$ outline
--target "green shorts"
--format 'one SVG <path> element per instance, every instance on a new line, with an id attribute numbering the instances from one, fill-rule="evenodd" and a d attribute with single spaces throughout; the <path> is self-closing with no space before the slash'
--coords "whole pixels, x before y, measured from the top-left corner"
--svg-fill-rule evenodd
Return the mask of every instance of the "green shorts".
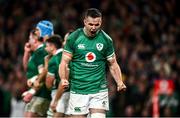
<path id="1" fill-rule="evenodd" d="M 48 115 L 46 114 L 50 104 L 50 100 L 40 97 L 34 96 L 30 102 L 26 104 L 25 108 L 25 112 L 32 112 L 38 114 L 40 116 L 44 116 Z"/>

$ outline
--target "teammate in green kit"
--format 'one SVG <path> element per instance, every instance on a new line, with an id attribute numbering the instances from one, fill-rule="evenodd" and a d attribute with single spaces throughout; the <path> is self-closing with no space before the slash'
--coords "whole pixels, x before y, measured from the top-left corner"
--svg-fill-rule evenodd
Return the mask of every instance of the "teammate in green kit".
<path id="1" fill-rule="evenodd" d="M 52 55 L 48 63 L 48 71 L 46 79 L 46 86 L 53 91 L 51 91 L 51 93 L 52 98 L 51 105 L 52 110 L 51 108 L 48 112 L 49 117 L 51 115 L 55 117 L 62 117 L 66 114 L 66 109 L 68 104 L 69 96 L 69 90 L 64 91 L 64 90 L 62 87 L 61 90 L 63 93 L 59 93 L 61 94 L 59 98 L 57 99 L 55 99 L 55 98 L 60 81 L 61 81 L 58 73 L 60 61 L 61 61 L 62 54 L 63 48 L 62 49 L 63 43 L 63 39 L 58 35 L 54 35 L 52 36 L 46 40 L 46 48 L 45 48 L 49 54 L 50 55 Z M 55 113 L 52 112 L 54 111 Z"/>
<path id="2" fill-rule="evenodd" d="M 29 40 L 25 45 L 25 49 L 23 59 L 23 65 L 26 71 L 27 79 L 28 79 L 27 82 L 28 86 L 32 88 L 24 93 L 23 94 L 23 100 L 27 103 L 25 109 L 25 117 L 39 117 L 46 116 L 46 113 L 48 109 L 50 102 L 51 99 L 50 92 L 46 87 L 43 81 L 46 75 L 46 70 L 44 66 L 44 59 L 47 54 L 47 53 L 44 48 L 44 42 L 45 38 L 51 36 L 53 33 L 53 26 L 51 22 L 44 20 L 39 22 L 34 30 L 30 33 Z"/>
<path id="3" fill-rule="evenodd" d="M 95 118 L 105 118 L 105 112 L 109 109 L 108 92 L 106 77 L 106 65 L 108 65 L 111 73 L 117 84 L 117 91 L 122 91 L 126 89 L 126 87 L 122 80 L 121 70 L 117 63 L 112 40 L 102 29 L 100 29 L 102 21 L 102 15 L 99 10 L 94 8 L 90 8 L 85 12 L 84 17 L 84 28 L 80 28 L 71 33 L 67 40 L 63 53 L 59 71 L 62 83 L 64 83 L 63 87 L 68 87 L 68 80 L 66 75 L 67 73 L 66 68 L 70 61 L 71 62 L 70 69 L 69 79 L 70 83 L 70 97 L 69 101 L 68 112 L 73 116 L 82 117 L 86 117 L 87 114 L 90 114 L 90 117 Z"/>

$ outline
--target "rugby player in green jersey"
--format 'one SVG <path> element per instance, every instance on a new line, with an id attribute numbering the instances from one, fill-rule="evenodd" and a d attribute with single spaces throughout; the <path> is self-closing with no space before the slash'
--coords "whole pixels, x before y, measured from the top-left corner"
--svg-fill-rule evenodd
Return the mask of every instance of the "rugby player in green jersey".
<path id="1" fill-rule="evenodd" d="M 100 28 L 102 23 L 102 15 L 99 10 L 94 8 L 90 8 L 85 12 L 84 17 L 84 28 L 80 28 L 71 33 L 67 40 L 65 47 L 63 52 L 62 59 L 59 69 L 60 76 L 63 83 L 67 83 L 63 86 L 67 86 L 68 80 L 67 75 L 66 67 L 71 61 L 69 77 L 70 89 L 70 97 L 69 102 L 68 111 L 72 116 L 81 117 L 86 117 L 88 113 L 93 118 L 105 118 L 106 110 L 109 110 L 108 91 L 106 77 L 106 65 L 108 65 L 111 73 L 113 77 L 117 84 L 117 91 L 125 91 L 126 87 L 122 80 L 122 76 L 120 68 L 117 62 L 113 46 L 113 42 L 111 38 Z"/>
<path id="2" fill-rule="evenodd" d="M 68 104 L 69 96 L 69 90 L 64 90 L 64 88 L 61 88 L 60 82 L 61 80 L 58 73 L 60 61 L 61 61 L 63 48 L 63 39 L 58 35 L 54 35 L 52 36 L 46 40 L 46 51 L 50 54 L 48 55 L 52 55 L 48 63 L 48 71 L 46 79 L 46 84 L 47 88 L 51 89 L 51 95 L 52 99 L 51 104 L 51 108 L 48 112 L 48 115 L 53 115 L 55 117 L 62 117 L 66 114 L 66 109 Z M 60 90 L 60 94 L 59 98 L 55 98 L 57 95 L 57 91 L 59 94 L 58 85 Z M 52 112 L 54 111 L 55 113 Z"/>
<path id="3" fill-rule="evenodd" d="M 27 103 L 25 109 L 25 117 L 39 117 L 46 116 L 46 113 L 49 107 L 50 101 L 51 99 L 50 92 L 43 83 L 47 71 L 44 67 L 44 59 L 47 54 L 47 53 L 44 48 L 44 43 L 45 37 L 48 37 L 52 35 L 53 33 L 53 27 L 52 23 L 46 20 L 44 20 L 39 22 L 34 30 L 30 33 L 29 40 L 25 45 L 25 49 L 23 59 L 23 65 L 26 71 L 27 80 L 27 84 L 31 89 L 23 93 L 23 100 Z M 41 87 L 40 84 L 40 83 L 42 83 Z"/>

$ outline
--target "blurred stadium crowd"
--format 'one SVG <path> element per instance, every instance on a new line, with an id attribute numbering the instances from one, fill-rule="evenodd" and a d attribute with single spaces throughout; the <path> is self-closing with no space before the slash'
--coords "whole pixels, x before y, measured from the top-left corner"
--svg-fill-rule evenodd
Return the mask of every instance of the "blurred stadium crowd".
<path id="1" fill-rule="evenodd" d="M 34 0 L 0 0 L 0 105 L 0 116 L 20 116 L 24 104 L 21 100 L 21 93 L 26 90 L 26 82 L 25 73 L 22 67 L 22 57 L 25 43 L 28 39 L 29 32 L 39 20 L 48 19 L 54 23 L 55 29 L 55 33 L 59 34 L 62 36 L 71 29 L 74 29 L 82 26 L 82 12 L 86 9 L 92 7 L 99 8 L 103 14 L 103 28 L 113 39 L 118 61 L 121 67 L 126 85 L 127 85 L 127 92 L 119 94 L 116 91 L 116 87 L 111 75 L 108 74 L 110 97 L 110 110 L 107 116 L 152 116 L 153 114 L 152 100 L 154 84 L 154 80 L 172 80 L 174 84 L 174 89 L 173 93 L 167 95 L 165 94 L 159 102 L 159 110 L 160 116 L 180 116 L 180 80 L 179 76 L 180 70 L 180 39 L 180 19 L 178 15 L 177 2 L 179 0 L 85 0 Z"/>

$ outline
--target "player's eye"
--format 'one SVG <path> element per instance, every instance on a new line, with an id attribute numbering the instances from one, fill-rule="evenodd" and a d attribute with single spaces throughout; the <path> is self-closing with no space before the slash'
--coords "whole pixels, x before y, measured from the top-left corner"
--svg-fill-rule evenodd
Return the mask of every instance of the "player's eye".
<path id="1" fill-rule="evenodd" d="M 95 24 L 95 26 L 99 26 L 99 24 Z"/>
<path id="2" fill-rule="evenodd" d="M 91 26 L 93 26 L 93 24 L 91 23 L 88 24 Z"/>

